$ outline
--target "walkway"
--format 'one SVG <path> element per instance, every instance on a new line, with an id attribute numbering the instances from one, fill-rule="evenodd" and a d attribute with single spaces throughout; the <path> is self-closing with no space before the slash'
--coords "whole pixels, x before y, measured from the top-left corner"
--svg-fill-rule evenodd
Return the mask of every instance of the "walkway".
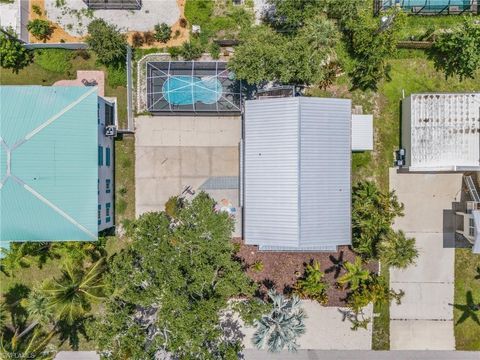
<path id="1" fill-rule="evenodd" d="M 452 203 L 460 200 L 462 184 L 462 173 L 397 173 L 395 169 L 390 169 L 390 189 L 395 190 L 401 202 L 405 204 L 405 217 L 397 219 L 395 227 L 406 232 L 407 236 L 416 238 L 417 246 L 420 253 L 415 265 L 404 270 L 390 269 L 390 280 L 392 288 L 405 290 L 405 294 L 400 305 L 392 304 L 390 311 L 390 346 L 392 350 L 454 350 L 455 346 L 452 302 L 454 294 L 454 263 Z"/>

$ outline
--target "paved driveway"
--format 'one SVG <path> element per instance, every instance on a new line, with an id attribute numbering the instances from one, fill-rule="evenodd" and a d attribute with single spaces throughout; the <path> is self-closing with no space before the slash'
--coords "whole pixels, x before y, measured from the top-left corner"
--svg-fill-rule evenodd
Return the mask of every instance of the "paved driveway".
<path id="1" fill-rule="evenodd" d="M 453 327 L 453 311 L 452 307 L 454 292 L 454 259 L 452 213 L 452 203 L 460 200 L 462 184 L 462 174 L 448 173 L 425 174 L 413 173 L 397 173 L 395 169 L 390 169 L 390 189 L 396 191 L 400 201 L 405 204 L 405 216 L 396 220 L 395 227 L 406 232 L 407 236 L 416 238 L 419 256 L 415 265 L 404 270 L 390 269 L 390 280 L 392 288 L 405 290 L 405 294 L 400 305 L 392 304 L 390 311 L 390 338 L 392 350 L 453 350 L 455 346 Z"/>
<path id="2" fill-rule="evenodd" d="M 136 133 L 136 162 L 135 166 L 136 188 L 136 213 L 137 217 L 145 212 L 163 210 L 165 203 L 171 196 L 178 195 L 189 185 L 195 191 L 209 179 L 220 177 L 239 177 L 239 144 L 241 136 L 241 124 L 240 117 L 224 116 L 162 116 L 142 116 L 135 119 Z M 209 190 L 214 198 L 219 201 L 226 197 L 236 208 L 238 205 L 238 189 Z"/>

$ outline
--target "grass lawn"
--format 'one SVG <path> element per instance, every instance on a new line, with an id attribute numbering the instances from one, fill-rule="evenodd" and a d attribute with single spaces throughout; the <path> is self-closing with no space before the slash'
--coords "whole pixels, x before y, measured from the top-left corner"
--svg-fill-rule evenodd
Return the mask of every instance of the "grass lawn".
<path id="1" fill-rule="evenodd" d="M 460 16 L 416 16 L 412 15 L 407 17 L 407 22 L 400 35 L 401 40 L 410 40 L 412 36 L 416 40 L 430 30 L 436 30 L 449 29 L 458 25 L 462 23 L 464 17 Z M 479 16 L 475 16 L 475 18 L 480 18 Z"/>
<path id="2" fill-rule="evenodd" d="M 480 303 L 480 256 L 472 253 L 470 249 L 455 249 L 455 292 L 454 303 L 457 305 L 463 305 L 467 304 L 466 298 L 468 293 L 471 292 L 475 304 Z M 455 307 L 454 312 L 456 349 L 457 350 L 480 351 L 480 324 L 473 321 L 471 317 L 466 319 L 465 321 L 459 322 L 463 312 Z M 480 319 L 480 311 L 476 311 L 477 319 Z"/>

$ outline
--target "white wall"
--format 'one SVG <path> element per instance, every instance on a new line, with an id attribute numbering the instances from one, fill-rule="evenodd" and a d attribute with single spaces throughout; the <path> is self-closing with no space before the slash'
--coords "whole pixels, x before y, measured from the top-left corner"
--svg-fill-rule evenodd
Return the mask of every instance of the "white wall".
<path id="1" fill-rule="evenodd" d="M 98 181 L 98 204 L 100 207 L 100 215 L 98 229 L 100 231 L 107 229 L 114 226 L 114 193 L 115 189 L 114 184 L 114 142 L 113 137 L 105 137 L 105 109 L 106 103 L 114 106 L 114 123 L 116 123 L 116 100 L 112 101 L 99 97 L 98 108 L 99 117 L 98 136 L 98 144 L 101 148 L 103 153 L 103 165 L 99 164 Z M 107 147 L 110 151 L 110 165 L 107 167 L 106 158 Z M 110 204 L 109 217 L 107 219 L 107 204 Z M 109 193 L 107 187 L 107 180 L 110 180 Z"/>

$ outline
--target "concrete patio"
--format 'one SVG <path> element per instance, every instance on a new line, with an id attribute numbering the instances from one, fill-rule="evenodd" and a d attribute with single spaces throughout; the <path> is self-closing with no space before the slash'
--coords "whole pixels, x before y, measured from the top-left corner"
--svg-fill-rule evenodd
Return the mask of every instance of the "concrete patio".
<path id="1" fill-rule="evenodd" d="M 136 182 L 136 217 L 140 216 L 143 212 L 163 210 L 166 201 L 172 196 L 181 194 L 184 189 L 189 186 L 195 191 L 211 177 L 239 177 L 239 144 L 241 136 L 241 122 L 239 117 L 231 116 L 142 116 L 135 119 L 136 129 L 136 166 L 135 170 Z M 238 189 L 208 190 L 216 201 L 227 199 L 234 207 L 238 207 Z M 240 220 L 238 216 L 237 229 L 234 236 L 238 236 L 240 232 Z"/>

